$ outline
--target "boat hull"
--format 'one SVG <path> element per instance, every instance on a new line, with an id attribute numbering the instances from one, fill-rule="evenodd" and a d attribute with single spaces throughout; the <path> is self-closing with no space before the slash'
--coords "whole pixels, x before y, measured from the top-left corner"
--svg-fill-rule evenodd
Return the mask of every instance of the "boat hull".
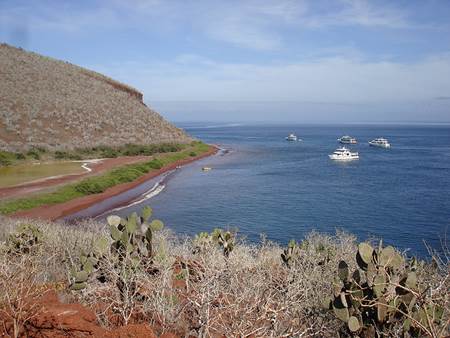
<path id="1" fill-rule="evenodd" d="M 375 147 L 384 148 L 386 149 L 391 147 L 390 144 L 381 144 L 373 143 L 369 142 L 369 145 Z"/>
<path id="2" fill-rule="evenodd" d="M 359 156 L 346 157 L 338 156 L 331 154 L 329 155 L 328 155 L 331 160 L 340 161 L 347 161 L 358 160 L 359 158 Z"/>

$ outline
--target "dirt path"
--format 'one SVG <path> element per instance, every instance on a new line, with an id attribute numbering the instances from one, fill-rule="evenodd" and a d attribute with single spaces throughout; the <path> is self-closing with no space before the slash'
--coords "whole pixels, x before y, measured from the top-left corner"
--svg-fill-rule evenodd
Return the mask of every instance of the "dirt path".
<path id="1" fill-rule="evenodd" d="M 57 186 L 63 184 L 78 180 L 78 179 L 94 175 L 113 168 L 117 166 L 134 163 L 147 160 L 152 157 L 146 156 L 132 156 L 128 157 L 123 157 L 104 159 L 98 162 L 88 163 L 88 168 L 92 169 L 89 173 L 88 171 L 78 174 L 72 174 L 46 179 L 41 179 L 33 182 L 22 184 L 17 186 L 0 188 L 0 199 L 10 198 L 14 197 L 14 198 L 27 195 L 31 193 Z M 81 161 L 79 165 L 83 165 Z"/>
<path id="2" fill-rule="evenodd" d="M 54 220 L 72 214 L 111 197 L 133 188 L 148 180 L 158 176 L 166 172 L 174 169 L 178 166 L 181 166 L 217 153 L 218 148 L 212 147 L 207 153 L 186 159 L 177 161 L 158 170 L 150 172 L 143 176 L 132 182 L 122 184 L 109 188 L 104 192 L 99 194 L 84 196 L 67 202 L 54 205 L 37 207 L 30 210 L 18 212 L 12 215 L 14 217 L 20 217 L 39 218 L 49 220 Z"/>

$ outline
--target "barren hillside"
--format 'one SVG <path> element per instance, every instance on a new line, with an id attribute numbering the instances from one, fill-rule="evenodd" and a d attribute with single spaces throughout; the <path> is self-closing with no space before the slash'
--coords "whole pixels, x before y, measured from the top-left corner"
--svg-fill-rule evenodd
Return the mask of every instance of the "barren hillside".
<path id="1" fill-rule="evenodd" d="M 0 150 L 21 151 L 34 146 L 41 146 L 52 149 L 86 147 L 101 145 L 119 145 L 127 143 L 146 144 L 166 142 L 186 143 L 192 140 L 188 135 L 165 120 L 156 112 L 148 108 L 143 102 L 141 93 L 134 89 L 100 74 L 71 64 L 46 57 L 4 44 L 0 44 Z"/>

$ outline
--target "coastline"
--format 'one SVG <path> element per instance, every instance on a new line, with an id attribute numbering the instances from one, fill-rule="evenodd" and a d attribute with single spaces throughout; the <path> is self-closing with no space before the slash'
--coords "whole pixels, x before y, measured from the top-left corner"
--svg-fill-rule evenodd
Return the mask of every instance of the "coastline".
<path id="1" fill-rule="evenodd" d="M 127 191 L 136 187 L 151 179 L 153 179 L 167 172 L 175 169 L 179 166 L 185 165 L 215 154 L 220 150 L 216 145 L 210 145 L 210 149 L 207 152 L 188 159 L 179 160 L 158 170 L 152 171 L 132 182 L 120 184 L 110 188 L 101 193 L 81 197 L 63 203 L 47 206 L 42 206 L 28 210 L 15 213 L 9 216 L 15 218 L 35 218 L 53 221 L 73 214 L 105 200 Z"/>

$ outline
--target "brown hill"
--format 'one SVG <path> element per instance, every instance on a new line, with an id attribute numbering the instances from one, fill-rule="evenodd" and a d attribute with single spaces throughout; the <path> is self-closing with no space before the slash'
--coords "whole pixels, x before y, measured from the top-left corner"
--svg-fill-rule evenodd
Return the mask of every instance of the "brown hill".
<path id="1" fill-rule="evenodd" d="M 43 56 L 4 44 L 0 44 L 0 150 L 21 151 L 34 146 L 39 146 L 52 149 L 67 149 L 100 145 L 122 145 L 127 143 L 146 144 L 168 142 L 186 143 L 192 140 L 188 135 L 165 120 L 156 112 L 146 106 L 143 102 L 143 95 L 135 89 L 95 72 L 68 63 Z"/>

